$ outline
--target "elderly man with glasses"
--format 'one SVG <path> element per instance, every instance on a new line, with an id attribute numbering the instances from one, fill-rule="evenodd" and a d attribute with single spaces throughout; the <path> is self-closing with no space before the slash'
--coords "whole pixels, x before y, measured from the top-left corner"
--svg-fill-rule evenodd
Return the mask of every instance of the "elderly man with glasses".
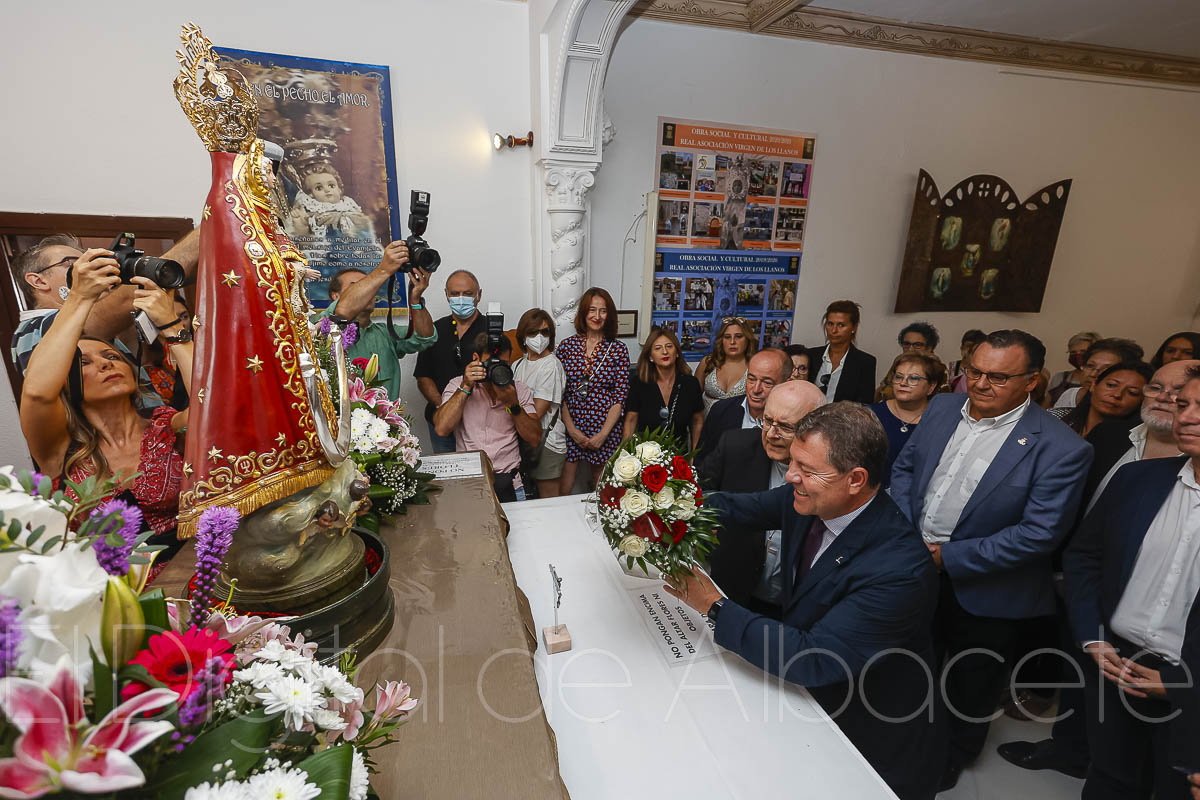
<path id="1" fill-rule="evenodd" d="M 950 714 L 950 752 L 940 789 L 955 786 L 961 771 L 975 760 L 984 746 L 990 721 L 1012 665 L 1008 663 L 1021 632 L 1020 620 L 1056 613 L 1051 556 L 1073 524 L 1092 457 L 1092 447 L 1029 399 L 1045 360 L 1045 346 L 1033 336 L 1020 330 L 993 331 L 975 350 L 966 369 L 967 393 L 934 396 L 919 426 L 892 468 L 891 495 L 922 535 L 942 578 L 934 634 L 944 665 L 942 678 Z"/>
<path id="2" fill-rule="evenodd" d="M 813 383 L 789 380 L 773 388 L 767 398 L 761 418 L 761 428 L 737 429 L 724 435 L 714 451 L 699 467 L 702 484 L 711 491 L 742 492 L 764 491 L 784 485 L 796 424 L 808 413 L 826 402 L 824 395 Z M 738 525 L 727 525 L 710 560 L 713 578 L 736 603 L 773 619 L 780 619 L 782 582 L 780 563 L 782 530 L 748 529 Z"/>

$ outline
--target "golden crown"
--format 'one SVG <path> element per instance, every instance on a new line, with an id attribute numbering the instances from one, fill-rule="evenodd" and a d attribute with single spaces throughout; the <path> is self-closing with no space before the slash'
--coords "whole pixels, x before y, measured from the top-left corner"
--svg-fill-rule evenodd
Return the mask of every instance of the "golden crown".
<path id="1" fill-rule="evenodd" d="M 257 103 L 244 76 L 234 68 L 221 68 L 211 42 L 193 22 L 182 26 L 181 34 L 182 48 L 176 53 L 181 69 L 174 82 L 175 94 L 183 110 L 209 151 L 247 153 L 256 137 L 258 114 Z"/>

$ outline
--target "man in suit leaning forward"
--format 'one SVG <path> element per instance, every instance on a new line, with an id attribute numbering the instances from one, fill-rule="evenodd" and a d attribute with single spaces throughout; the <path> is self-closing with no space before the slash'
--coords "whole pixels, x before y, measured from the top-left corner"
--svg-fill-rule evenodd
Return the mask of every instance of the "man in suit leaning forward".
<path id="1" fill-rule="evenodd" d="M 1022 618 L 1055 614 L 1055 594 L 1052 581 L 1052 555 L 1074 520 L 1092 455 L 1091 446 L 1029 399 L 1045 360 L 1045 348 L 1038 339 L 1020 330 L 993 331 L 976 349 L 966 370 L 968 394 L 935 395 L 912 438 L 894 463 L 890 495 L 921 533 L 941 576 L 934 636 L 944 667 L 945 699 L 949 710 L 950 744 L 942 790 L 954 786 L 962 770 L 980 754 L 1005 683 Z"/>
<path id="2" fill-rule="evenodd" d="M 781 529 L 782 620 L 777 622 L 726 598 L 703 573 L 666 589 L 714 622 L 716 643 L 761 668 L 803 686 L 830 713 L 851 742 L 902 800 L 933 797 L 942 768 L 943 737 L 939 735 L 936 693 L 928 668 L 933 656 L 930 629 L 937 588 L 936 570 L 920 537 L 888 496 L 879 490 L 888 450 L 886 433 L 869 408 L 853 402 L 840 402 L 815 409 L 797 421 L 785 486 L 749 494 L 716 493 L 707 497 L 710 505 L 721 510 L 725 528 Z"/>
<path id="3" fill-rule="evenodd" d="M 770 390 L 762 415 L 762 428 L 726 431 L 713 453 L 698 468 L 702 485 L 708 491 L 755 492 L 783 486 L 790 461 L 790 448 L 797 422 L 810 411 L 827 403 L 824 394 L 815 385 L 804 381 L 787 381 Z M 778 528 L 768 530 L 746 529 L 727 523 L 709 560 L 712 576 L 734 602 L 774 619 L 781 619 L 782 585 L 781 551 L 782 531 Z"/>

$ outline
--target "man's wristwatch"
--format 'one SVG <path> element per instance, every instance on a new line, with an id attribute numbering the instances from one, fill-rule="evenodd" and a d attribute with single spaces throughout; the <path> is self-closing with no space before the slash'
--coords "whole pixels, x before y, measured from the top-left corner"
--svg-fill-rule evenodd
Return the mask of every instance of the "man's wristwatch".
<path id="1" fill-rule="evenodd" d="M 515 416 L 520 414 L 524 411 L 522 407 L 518 402 L 512 405 L 507 407 L 506 409 L 509 414 Z"/>
<path id="2" fill-rule="evenodd" d="M 189 326 L 185 325 L 174 335 L 163 337 L 163 341 L 169 344 L 181 344 L 193 341 L 193 329 Z"/>
<path id="3" fill-rule="evenodd" d="M 715 625 L 717 622 L 718 616 L 724 604 L 726 599 L 724 596 L 715 600 L 706 613 L 707 619 Z"/>

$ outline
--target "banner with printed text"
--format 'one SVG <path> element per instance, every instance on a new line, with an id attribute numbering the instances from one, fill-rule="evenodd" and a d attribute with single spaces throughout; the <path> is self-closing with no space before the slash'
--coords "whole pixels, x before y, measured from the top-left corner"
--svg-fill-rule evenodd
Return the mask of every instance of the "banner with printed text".
<path id="1" fill-rule="evenodd" d="M 811 188 L 815 138 L 812 134 L 658 117 L 655 185 L 659 196 L 656 221 L 652 324 L 674 330 L 687 358 L 694 361 L 711 351 L 714 338 L 726 317 L 743 317 L 761 346 L 786 346 L 790 338 Z"/>

